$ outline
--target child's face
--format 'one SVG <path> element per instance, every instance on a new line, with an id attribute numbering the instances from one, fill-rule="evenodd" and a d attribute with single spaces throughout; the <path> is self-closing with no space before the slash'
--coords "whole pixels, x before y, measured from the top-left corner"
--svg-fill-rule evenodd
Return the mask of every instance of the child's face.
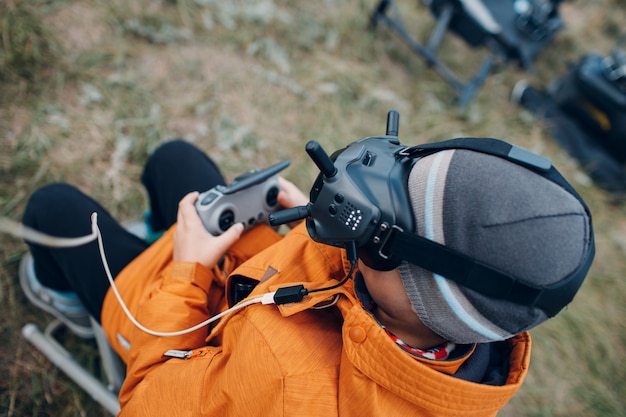
<path id="1" fill-rule="evenodd" d="M 378 307 L 384 310 L 390 316 L 403 320 L 412 319 L 416 314 L 409 300 L 397 269 L 389 271 L 380 271 L 372 269 L 359 260 L 359 269 L 363 276 L 368 291 Z"/>
<path id="2" fill-rule="evenodd" d="M 359 270 L 363 276 L 366 287 L 377 307 L 374 313 L 378 320 L 397 336 L 412 346 L 424 349 L 433 347 L 446 341 L 424 325 L 415 311 L 409 299 L 401 279 L 398 269 L 387 271 L 379 271 L 368 267 L 359 259 Z"/>

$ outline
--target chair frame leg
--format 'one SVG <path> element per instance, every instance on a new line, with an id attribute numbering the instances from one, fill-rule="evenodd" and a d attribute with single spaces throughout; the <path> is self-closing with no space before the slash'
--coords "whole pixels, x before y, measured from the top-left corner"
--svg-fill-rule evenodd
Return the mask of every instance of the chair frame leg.
<path id="1" fill-rule="evenodd" d="M 463 82 L 443 63 L 437 58 L 436 53 L 443 39 L 454 12 L 452 5 L 448 5 L 443 11 L 429 39 L 427 46 L 422 45 L 407 31 L 392 0 L 381 0 L 374 9 L 370 21 L 370 25 L 373 30 L 377 27 L 378 22 L 382 22 L 385 26 L 397 35 L 414 52 L 425 60 L 428 66 L 433 67 L 458 93 L 458 103 L 461 108 L 466 106 L 489 75 L 496 61 L 496 57 L 493 53 L 488 57 L 475 74 L 469 81 Z M 387 13 L 391 10 L 392 17 Z"/>
<path id="2" fill-rule="evenodd" d="M 97 402 L 113 415 L 119 414 L 120 408 L 117 394 L 112 391 L 74 360 L 70 352 L 62 346 L 53 334 L 63 325 L 57 319 L 49 323 L 43 333 L 34 323 L 29 323 L 23 326 L 22 333 L 26 340 L 28 341 L 47 357 L 51 362 L 65 373 L 68 377 L 74 381 L 89 394 Z"/>

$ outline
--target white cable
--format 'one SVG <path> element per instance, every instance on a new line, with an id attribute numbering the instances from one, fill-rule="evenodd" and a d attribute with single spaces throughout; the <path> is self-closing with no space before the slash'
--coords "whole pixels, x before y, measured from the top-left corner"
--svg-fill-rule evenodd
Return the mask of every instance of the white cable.
<path id="1" fill-rule="evenodd" d="M 85 236 L 73 238 L 57 237 L 49 235 L 3 217 L 4 218 L 0 218 L 0 231 L 8 233 L 28 241 L 50 247 L 61 248 L 65 248 L 79 246 L 90 242 L 96 239 L 97 235 L 95 233 Z"/>
<path id="2" fill-rule="evenodd" d="M 168 332 L 162 332 L 153 330 L 146 327 L 137 321 L 128 308 L 120 294 L 110 271 L 107 259 L 106 258 L 102 236 L 97 223 L 97 214 L 95 211 L 91 216 L 92 233 L 85 236 L 73 238 L 68 238 L 51 236 L 6 218 L 0 218 L 0 231 L 8 233 L 28 241 L 49 247 L 60 248 L 66 248 L 80 246 L 93 241 L 97 239 L 100 256 L 109 282 L 112 290 L 117 300 L 127 317 L 137 328 L 150 335 L 162 337 L 172 337 L 187 334 L 199 329 L 233 312 L 253 304 L 274 304 L 274 298 L 275 292 L 266 293 L 256 298 L 245 301 L 238 304 L 225 311 L 214 316 L 198 324 L 184 330 Z"/>
<path id="3" fill-rule="evenodd" d="M 98 245 L 101 258 L 109 282 L 116 298 L 123 310 L 129 319 L 137 328 L 150 335 L 162 337 L 170 337 L 182 335 L 195 331 L 221 318 L 230 313 L 256 303 L 269 304 L 274 303 L 273 298 L 274 293 L 266 293 L 256 298 L 245 301 L 234 306 L 229 309 L 210 318 L 196 325 L 186 329 L 178 331 L 166 332 L 155 331 L 146 327 L 139 323 L 129 310 L 118 291 L 109 268 L 104 249 L 102 237 L 97 222 L 97 213 L 94 212 L 91 217 L 92 221 L 92 233 L 97 236 Z"/>

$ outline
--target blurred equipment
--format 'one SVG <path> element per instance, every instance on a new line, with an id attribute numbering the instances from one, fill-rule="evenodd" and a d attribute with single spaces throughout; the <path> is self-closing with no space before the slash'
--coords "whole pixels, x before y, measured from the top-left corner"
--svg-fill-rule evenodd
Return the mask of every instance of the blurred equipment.
<path id="1" fill-rule="evenodd" d="M 531 111 L 545 122 L 547 128 L 557 142 L 574 157 L 597 185 L 614 194 L 617 202 L 622 202 L 626 196 L 626 169 L 624 165 L 626 161 L 626 53 L 617 47 L 610 56 L 603 57 L 597 54 L 589 54 L 584 56 L 562 77 L 556 80 L 546 92 L 527 85 L 524 81 L 518 82 L 513 91 L 513 99 Z"/>
<path id="2" fill-rule="evenodd" d="M 563 25 L 558 10 L 560 0 L 423 0 L 424 5 L 427 6 L 436 19 L 437 23 L 426 45 L 421 44 L 408 31 L 393 0 L 381 0 L 374 9 L 371 18 L 371 25 L 374 29 L 380 21 L 394 32 L 416 53 L 439 72 L 442 77 L 457 90 L 461 107 L 467 104 L 490 73 L 495 63 L 499 61 L 515 61 L 526 70 L 532 70 L 532 62 L 540 50 L 548 44 Z M 461 81 L 437 56 L 437 52 L 447 30 L 451 31 L 472 47 L 486 47 L 491 53 L 475 74 L 466 82 Z"/>
<path id="3" fill-rule="evenodd" d="M 590 54 L 585 56 L 563 77 L 555 82 L 550 89 L 550 93 L 559 107 L 576 122 L 615 158 L 621 163 L 626 162 L 626 51 L 618 47 L 608 56 L 604 57 L 597 54 Z"/>

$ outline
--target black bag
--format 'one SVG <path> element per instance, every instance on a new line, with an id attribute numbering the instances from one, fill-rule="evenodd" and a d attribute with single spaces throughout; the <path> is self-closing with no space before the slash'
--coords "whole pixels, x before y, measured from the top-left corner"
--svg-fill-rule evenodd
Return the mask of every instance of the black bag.
<path id="1" fill-rule="evenodd" d="M 616 49 L 610 56 L 604 57 L 597 54 L 590 54 L 585 56 L 562 78 L 556 81 L 551 88 L 551 94 L 559 107 L 604 148 L 608 150 L 614 158 L 621 162 L 626 162 L 626 52 Z"/>
<path id="2" fill-rule="evenodd" d="M 514 89 L 513 99 L 536 115 L 539 119 L 543 121 L 548 131 L 556 142 L 561 146 L 578 162 L 580 166 L 592 179 L 598 185 L 613 194 L 615 204 L 626 202 L 626 171 L 622 163 L 617 160 L 605 147 L 600 145 L 599 141 L 579 125 L 576 120 L 564 112 L 549 93 L 529 86 L 524 82 L 520 82 Z"/>

